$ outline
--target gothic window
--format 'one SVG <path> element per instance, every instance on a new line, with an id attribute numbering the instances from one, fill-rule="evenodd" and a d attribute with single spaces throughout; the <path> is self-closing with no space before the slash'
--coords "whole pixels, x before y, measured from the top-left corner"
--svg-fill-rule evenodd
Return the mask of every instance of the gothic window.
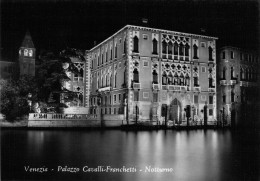
<path id="1" fill-rule="evenodd" d="M 187 74 L 185 78 L 185 83 L 184 81 L 185 86 L 189 86 L 190 84 L 190 78 L 188 74 Z"/>
<path id="2" fill-rule="evenodd" d="M 193 47 L 194 56 L 193 57 L 194 59 L 198 59 L 198 48 L 196 44 L 194 44 Z"/>
<path id="3" fill-rule="evenodd" d="M 97 89 L 99 89 L 99 79 L 97 77 Z"/>
<path id="4" fill-rule="evenodd" d="M 222 79 L 225 80 L 226 78 L 226 67 L 223 67 L 222 74 Z"/>
<path id="5" fill-rule="evenodd" d="M 209 53 L 209 61 L 213 61 L 213 50 L 211 46 L 210 45 L 208 49 Z"/>
<path id="6" fill-rule="evenodd" d="M 170 73 L 168 77 L 168 85 L 173 85 L 173 77 L 171 73 Z"/>
<path id="7" fill-rule="evenodd" d="M 24 56 L 28 56 L 28 49 L 24 49 Z"/>
<path id="8" fill-rule="evenodd" d="M 114 76 L 114 88 L 116 88 L 117 80 L 117 73 L 115 73 Z"/>
<path id="9" fill-rule="evenodd" d="M 105 75 L 104 80 L 104 86 L 107 87 L 107 75 Z"/>
<path id="10" fill-rule="evenodd" d="M 104 59 L 103 61 L 104 57 L 103 53 L 102 51 L 101 58 L 101 64 L 103 64 L 103 63 Z"/>
<path id="11" fill-rule="evenodd" d="M 139 41 L 137 36 L 136 35 L 133 39 L 134 44 L 133 51 L 133 52 L 138 53 L 139 51 Z"/>
<path id="12" fill-rule="evenodd" d="M 234 53 L 235 52 L 231 51 L 231 59 L 234 59 Z"/>
<path id="13" fill-rule="evenodd" d="M 32 57 L 33 55 L 33 51 L 31 50 L 29 50 L 29 56 Z"/>
<path id="14" fill-rule="evenodd" d="M 187 43 L 185 46 L 185 56 L 189 56 L 189 45 Z"/>
<path id="15" fill-rule="evenodd" d="M 123 47 L 123 51 L 125 55 L 126 53 L 126 37 L 124 40 Z"/>
<path id="16" fill-rule="evenodd" d="M 169 42 L 168 47 L 168 54 L 172 54 L 172 50 L 173 46 L 172 42 Z"/>
<path id="17" fill-rule="evenodd" d="M 181 73 L 179 80 L 179 85 L 183 86 L 184 84 L 184 75 Z"/>
<path id="18" fill-rule="evenodd" d="M 162 76 L 162 85 L 167 85 L 167 76 L 165 72 L 164 72 Z"/>
<path id="19" fill-rule="evenodd" d="M 115 46 L 114 57 L 117 58 L 117 44 L 115 44 Z"/>
<path id="20" fill-rule="evenodd" d="M 193 79 L 194 83 L 194 87 L 199 87 L 198 76 L 196 75 L 194 75 Z"/>
<path id="21" fill-rule="evenodd" d="M 162 43 L 162 53 L 165 54 L 167 53 L 167 44 L 164 40 Z"/>
<path id="22" fill-rule="evenodd" d="M 126 78 L 127 72 L 125 67 L 124 72 L 124 84 L 126 84 Z"/>
<path id="23" fill-rule="evenodd" d="M 173 83 L 174 85 L 178 85 L 179 78 L 177 73 L 175 73 L 174 78 L 174 82 Z"/>
<path id="24" fill-rule="evenodd" d="M 83 81 L 83 69 L 81 68 L 78 72 L 74 74 L 74 81 Z"/>
<path id="25" fill-rule="evenodd" d="M 137 69 L 134 69 L 133 74 L 133 80 L 135 83 L 139 83 L 139 73 Z"/>
<path id="26" fill-rule="evenodd" d="M 231 72 L 231 79 L 234 79 L 235 78 L 234 73 L 234 67 L 229 68 L 231 69 L 230 72 L 231 70 L 230 74 Z"/>
<path id="27" fill-rule="evenodd" d="M 101 88 L 103 88 L 103 76 L 101 76 Z"/>
<path id="28" fill-rule="evenodd" d="M 214 88 L 212 75 L 210 75 L 209 78 L 209 88 Z"/>
<path id="29" fill-rule="evenodd" d="M 175 42 L 174 45 L 174 55 L 178 55 L 178 43 Z"/>
<path id="30" fill-rule="evenodd" d="M 158 75 L 156 71 L 157 70 L 153 70 L 153 82 L 154 84 L 158 84 Z"/>
<path id="31" fill-rule="evenodd" d="M 109 61 L 108 60 L 108 51 L 106 49 L 106 53 L 105 62 Z"/>
<path id="32" fill-rule="evenodd" d="M 113 55 L 113 51 L 111 46 L 110 51 L 110 60 L 112 60 Z"/>
<path id="33" fill-rule="evenodd" d="M 184 45 L 181 43 L 179 47 L 179 55 L 183 56 L 184 54 Z"/>
<path id="34" fill-rule="evenodd" d="M 157 49 L 157 45 L 158 43 L 156 39 L 153 39 L 152 44 L 153 42 L 153 52 L 151 53 L 155 54 L 158 54 Z"/>

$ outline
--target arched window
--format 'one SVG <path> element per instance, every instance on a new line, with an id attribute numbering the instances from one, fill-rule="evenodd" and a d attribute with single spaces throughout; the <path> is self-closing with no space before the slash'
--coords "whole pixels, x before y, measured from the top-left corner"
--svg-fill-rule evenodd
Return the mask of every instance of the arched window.
<path id="1" fill-rule="evenodd" d="M 155 54 L 158 54 L 157 49 L 157 43 L 158 43 L 156 39 L 153 39 L 152 44 L 153 42 L 153 52 L 151 53 Z"/>
<path id="2" fill-rule="evenodd" d="M 99 89 L 99 78 L 97 78 L 97 89 Z"/>
<path id="3" fill-rule="evenodd" d="M 181 43 L 179 47 L 179 55 L 183 56 L 184 54 L 184 47 L 182 43 Z"/>
<path id="4" fill-rule="evenodd" d="M 168 85 L 173 85 L 173 76 L 170 72 L 169 74 L 168 79 Z"/>
<path id="5" fill-rule="evenodd" d="M 191 85 L 190 84 L 190 78 L 188 74 L 186 74 L 185 79 L 184 85 L 187 86 Z"/>
<path id="6" fill-rule="evenodd" d="M 114 57 L 117 58 L 117 44 L 115 44 L 115 46 Z"/>
<path id="7" fill-rule="evenodd" d="M 133 74 L 133 80 L 135 83 L 139 83 L 139 73 L 137 69 L 134 69 Z"/>
<path id="8" fill-rule="evenodd" d="M 136 35 L 133 39 L 134 43 L 133 52 L 138 53 L 139 51 L 139 41 L 137 36 Z"/>
<path id="9" fill-rule="evenodd" d="M 179 80 L 179 85 L 183 86 L 184 84 L 184 75 L 181 73 Z"/>
<path id="10" fill-rule="evenodd" d="M 108 60 L 108 52 L 106 48 L 106 53 L 105 62 L 109 61 Z"/>
<path id="11" fill-rule="evenodd" d="M 178 55 L 178 43 L 176 41 L 174 44 L 174 55 Z"/>
<path id="12" fill-rule="evenodd" d="M 111 46 L 110 51 L 110 60 L 112 60 L 113 55 L 113 51 Z"/>
<path id="13" fill-rule="evenodd" d="M 32 57 L 33 55 L 33 51 L 31 50 L 29 50 L 29 56 Z"/>
<path id="14" fill-rule="evenodd" d="M 168 43 L 168 54 L 172 55 L 170 54 L 172 54 L 173 45 L 171 41 Z"/>
<path id="15" fill-rule="evenodd" d="M 209 88 L 214 88 L 213 83 L 213 79 L 211 74 L 209 77 Z"/>
<path id="16" fill-rule="evenodd" d="M 196 44 L 194 44 L 193 47 L 194 56 L 193 57 L 194 59 L 198 59 L 198 48 Z"/>
<path id="17" fill-rule="evenodd" d="M 179 79 L 178 74 L 176 72 L 174 76 L 174 82 L 173 80 L 174 85 L 178 85 Z"/>
<path id="18" fill-rule="evenodd" d="M 165 54 L 167 53 L 167 44 L 164 40 L 162 43 L 162 53 Z"/>
<path id="19" fill-rule="evenodd" d="M 98 67 L 100 64 L 100 56 L 98 54 L 97 58 L 98 56 Z"/>
<path id="20" fill-rule="evenodd" d="M 116 88 L 117 80 L 117 73 L 115 73 L 114 76 L 114 88 Z"/>
<path id="21" fill-rule="evenodd" d="M 244 72 L 243 68 L 240 68 L 240 80 L 244 80 Z"/>
<path id="22" fill-rule="evenodd" d="M 126 53 L 126 37 L 124 40 L 123 47 L 123 51 L 125 55 Z"/>
<path id="23" fill-rule="evenodd" d="M 28 49 L 24 49 L 24 56 L 28 56 Z"/>
<path id="24" fill-rule="evenodd" d="M 187 43 L 185 46 L 185 56 L 189 56 L 189 45 Z"/>
<path id="25" fill-rule="evenodd" d="M 153 70 L 153 82 L 154 84 L 158 84 L 158 75 L 156 71 L 157 70 Z"/>
<path id="26" fill-rule="evenodd" d="M 230 69 L 231 79 L 234 79 L 235 78 L 234 73 L 234 67 L 231 67 Z"/>
<path id="27" fill-rule="evenodd" d="M 104 80 L 104 86 L 107 87 L 108 86 L 107 83 L 107 75 L 105 75 Z"/>
<path id="28" fill-rule="evenodd" d="M 198 76 L 195 74 L 193 77 L 194 87 L 199 87 Z"/>
<path id="29" fill-rule="evenodd" d="M 101 88 L 103 88 L 103 76 L 101 76 Z"/>
<path id="30" fill-rule="evenodd" d="M 103 61 L 104 57 L 103 53 L 102 51 L 101 58 L 101 64 L 103 64 L 104 60 Z"/>
<path id="31" fill-rule="evenodd" d="M 222 74 L 222 79 L 225 80 L 226 78 L 226 67 L 223 67 Z"/>
<path id="32" fill-rule="evenodd" d="M 124 72 L 124 84 L 126 85 L 127 76 L 127 72 L 125 67 Z"/>
<path id="33" fill-rule="evenodd" d="M 213 50 L 211 46 L 210 45 L 208 49 L 209 53 L 209 60 L 212 61 L 213 61 Z"/>
<path id="34" fill-rule="evenodd" d="M 164 72 L 162 76 L 162 85 L 167 85 L 167 74 Z"/>

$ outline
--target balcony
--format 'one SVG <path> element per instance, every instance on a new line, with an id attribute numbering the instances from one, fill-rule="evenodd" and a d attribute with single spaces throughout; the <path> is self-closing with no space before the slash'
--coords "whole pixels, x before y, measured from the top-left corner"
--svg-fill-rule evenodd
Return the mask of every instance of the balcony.
<path id="1" fill-rule="evenodd" d="M 215 92 L 215 88 L 211 87 L 209 89 L 208 87 L 208 92 Z"/>
<path id="2" fill-rule="evenodd" d="M 194 91 L 199 92 L 200 92 L 200 87 L 199 86 L 195 86 L 193 89 Z"/>
<path id="3" fill-rule="evenodd" d="M 104 87 L 97 90 L 100 92 L 109 91 L 111 91 L 111 86 L 106 86 L 108 87 Z"/>
<path id="4" fill-rule="evenodd" d="M 166 85 L 162 85 L 162 90 L 168 90 L 168 86 Z"/>
<path id="5" fill-rule="evenodd" d="M 240 81 L 240 86 L 244 87 L 248 87 L 248 82 L 244 81 Z"/>
<path id="6" fill-rule="evenodd" d="M 235 85 L 237 82 L 237 80 L 233 80 L 235 79 L 231 80 L 230 81 L 230 85 Z"/>
<path id="7" fill-rule="evenodd" d="M 141 88 L 141 83 L 135 83 L 134 81 L 133 85 L 133 89 L 136 89 L 134 90 L 139 89 Z"/>
<path id="8" fill-rule="evenodd" d="M 155 90 L 159 90 L 159 84 L 154 84 L 154 82 L 152 86 L 154 87 L 152 87 L 154 91 Z"/>
<path id="9" fill-rule="evenodd" d="M 227 80 L 220 80 L 220 85 L 228 85 L 227 82 Z"/>

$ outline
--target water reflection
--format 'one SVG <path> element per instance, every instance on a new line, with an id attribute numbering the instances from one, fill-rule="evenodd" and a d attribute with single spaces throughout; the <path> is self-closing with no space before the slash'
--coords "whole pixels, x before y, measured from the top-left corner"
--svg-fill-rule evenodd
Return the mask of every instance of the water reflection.
<path id="1" fill-rule="evenodd" d="M 233 133 L 229 131 L 200 130 L 190 131 L 142 131 L 138 132 L 130 131 L 129 132 L 116 130 L 100 131 L 62 131 L 40 130 L 36 131 L 14 130 L 4 130 L 1 134 L 2 150 L 1 154 L 2 162 L 2 177 L 8 179 L 31 179 L 33 180 L 54 178 L 58 180 L 121 180 L 186 180 L 248 180 L 257 180 L 259 175 L 259 143 L 258 139 L 248 142 L 252 137 L 256 138 L 255 135 L 246 135 L 238 133 Z M 24 169 L 24 165 L 28 165 L 37 167 L 44 166 L 55 169 L 59 166 L 69 166 L 81 168 L 86 165 L 90 167 L 104 166 L 119 167 L 133 167 L 137 169 L 137 173 L 87 173 L 81 172 L 76 174 L 66 173 L 32 174 L 25 173 Z M 170 173 L 150 173 L 144 172 L 145 168 L 150 166 L 154 167 L 169 168 L 173 168 L 174 172 Z"/>

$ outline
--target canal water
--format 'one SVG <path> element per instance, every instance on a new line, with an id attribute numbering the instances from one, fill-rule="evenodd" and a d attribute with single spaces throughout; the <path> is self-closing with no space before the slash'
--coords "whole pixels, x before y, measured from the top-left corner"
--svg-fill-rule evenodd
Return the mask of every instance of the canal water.
<path id="1" fill-rule="evenodd" d="M 131 181 L 160 180 L 162 181 L 173 180 L 179 181 L 184 180 L 212 181 L 239 180 L 260 180 L 260 156 L 259 134 L 254 134 L 250 131 L 244 132 L 238 132 L 227 130 L 205 130 L 175 131 L 171 130 L 149 131 L 132 131 L 110 130 L 103 131 L 97 130 L 1 130 L 1 174 L 2 180 L 96 180 L 101 181 L 106 180 Z"/>

